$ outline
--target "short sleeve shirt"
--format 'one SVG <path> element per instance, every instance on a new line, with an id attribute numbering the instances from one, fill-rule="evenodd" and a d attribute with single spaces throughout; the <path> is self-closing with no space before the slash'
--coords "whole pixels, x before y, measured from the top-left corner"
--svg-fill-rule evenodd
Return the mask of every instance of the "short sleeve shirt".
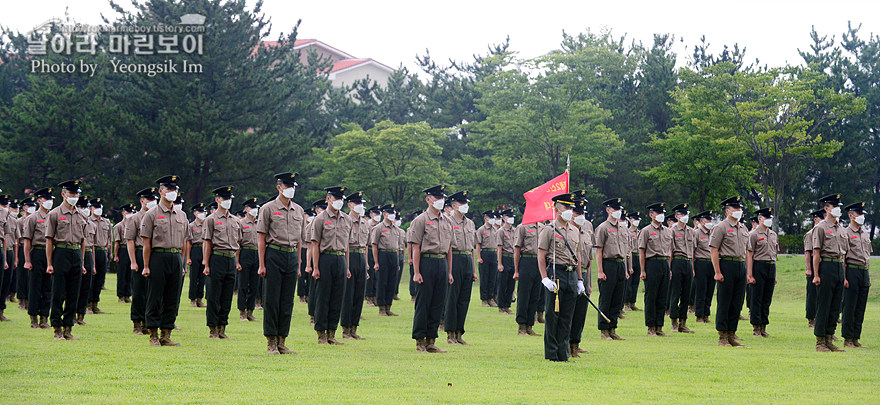
<path id="1" fill-rule="evenodd" d="M 496 233 L 497 242 L 497 246 L 501 247 L 502 254 L 512 255 L 514 248 L 514 228 L 506 223 Z"/>
<path id="2" fill-rule="evenodd" d="M 813 245 L 813 249 L 820 249 L 820 257 L 825 258 L 831 258 L 840 259 L 846 254 L 846 250 L 848 246 L 848 241 L 844 228 L 840 225 L 839 221 L 832 222 L 826 219 L 820 222 L 812 231 Z"/>
<path id="3" fill-rule="evenodd" d="M 480 245 L 481 249 L 493 249 L 497 248 L 497 244 L 495 240 L 494 241 L 495 233 L 492 225 L 485 224 L 478 229 L 477 230 L 476 235 L 475 242 Z"/>
<path id="4" fill-rule="evenodd" d="M 625 226 L 620 222 L 612 224 L 610 220 L 606 220 L 595 229 L 595 246 L 603 249 L 602 259 L 613 259 L 624 258 L 629 255 L 630 250 L 629 233 Z"/>
<path id="5" fill-rule="evenodd" d="M 572 254 L 571 250 L 576 253 L 580 245 L 580 232 L 574 225 L 570 224 L 561 225 L 557 222 L 555 226 L 548 226 L 541 229 L 538 241 L 538 248 L 542 250 L 546 251 L 546 259 L 548 264 L 552 265 L 555 253 L 555 261 L 556 265 L 574 266 L 578 265 L 576 256 Z M 565 243 L 566 239 L 568 242 L 568 248 Z"/>
<path id="6" fill-rule="evenodd" d="M 257 220 L 247 215 L 242 219 L 240 220 L 241 226 L 242 237 L 240 243 L 241 247 L 257 247 L 258 239 L 256 230 Z"/>
<path id="7" fill-rule="evenodd" d="M 182 211 L 167 207 L 162 202 L 157 205 L 143 214 L 140 227 L 140 237 L 151 239 L 151 248 L 156 249 L 180 249 L 183 247 L 188 223 L 186 216 Z"/>
<path id="8" fill-rule="evenodd" d="M 711 251 L 709 243 L 710 243 L 711 232 L 703 229 L 702 227 L 697 227 L 694 232 L 695 244 L 694 254 L 694 258 L 701 259 L 711 259 Z"/>
<path id="9" fill-rule="evenodd" d="M 737 221 L 735 225 L 732 225 L 729 219 L 726 219 L 714 227 L 710 239 L 710 247 L 718 248 L 720 257 L 729 257 L 743 259 L 745 258 L 747 243 L 748 243 L 749 233 L 745 225 Z"/>
<path id="10" fill-rule="evenodd" d="M 872 247 L 869 234 L 863 225 L 858 231 L 852 226 L 845 228 L 845 233 L 848 243 L 846 258 L 846 263 L 852 265 L 867 267 L 869 266 L 869 257 L 872 252 Z"/>
<path id="11" fill-rule="evenodd" d="M 46 246 L 46 229 L 49 212 L 42 209 L 37 209 L 35 213 L 28 216 L 22 231 L 22 237 L 31 240 L 32 245 L 37 246 Z"/>
<path id="12" fill-rule="evenodd" d="M 420 251 L 424 254 L 446 254 L 450 249 L 453 237 L 451 220 L 443 215 L 435 215 L 429 210 L 424 212 L 414 219 L 410 227 L 412 231 L 407 241 L 409 243 L 420 245 Z"/>
<path id="13" fill-rule="evenodd" d="M 213 250 L 228 253 L 239 250 L 242 237 L 242 227 L 239 219 L 228 211 L 223 215 L 219 209 L 206 218 L 203 232 L 202 239 L 211 242 Z"/>
<path id="14" fill-rule="evenodd" d="M 685 225 L 683 229 L 679 222 L 669 229 L 671 229 L 673 236 L 673 256 L 683 256 L 689 259 L 694 258 L 694 243 L 695 245 L 694 237 L 695 237 L 693 229 Z"/>
<path id="15" fill-rule="evenodd" d="M 266 234 L 266 243 L 288 248 L 296 248 L 302 240 L 304 233 L 303 227 L 306 225 L 304 210 L 300 206 L 291 200 L 286 207 L 281 200 L 282 196 L 277 198 L 265 204 L 260 208 L 257 223 L 257 232 Z"/>
<path id="16" fill-rule="evenodd" d="M 350 219 L 347 215 L 338 210 L 334 215 L 329 208 L 316 216 L 312 223 L 311 241 L 317 241 L 320 252 L 331 251 L 347 251 L 349 246 L 349 240 L 351 229 L 352 229 Z"/>
<path id="17" fill-rule="evenodd" d="M 475 247 L 475 242 L 476 232 L 474 223 L 464 215 L 459 218 L 458 214 L 453 214 L 450 218 L 454 235 L 452 245 L 452 250 L 463 251 L 472 251 Z"/>
<path id="18" fill-rule="evenodd" d="M 747 249 L 748 250 L 753 252 L 753 260 L 770 261 L 777 261 L 778 241 L 777 234 L 771 229 L 763 230 L 759 227 L 755 227 L 757 228 L 750 234 Z"/>
<path id="19" fill-rule="evenodd" d="M 397 250 L 400 242 L 400 233 L 398 228 L 393 224 L 387 224 L 383 221 L 374 227 L 371 232 L 371 236 L 372 244 L 377 245 L 378 249 Z"/>
<path id="20" fill-rule="evenodd" d="M 52 238 L 54 243 L 59 244 L 83 244 L 85 238 L 87 218 L 74 208 L 68 208 L 65 203 L 49 211 L 46 229 L 46 238 Z"/>
<path id="21" fill-rule="evenodd" d="M 514 246 L 521 248 L 521 254 L 526 254 L 537 255 L 537 251 L 539 232 L 539 228 L 536 222 L 529 224 L 520 224 L 515 230 L 515 235 Z"/>
<path id="22" fill-rule="evenodd" d="M 672 230 L 661 225 L 657 225 L 652 221 L 649 225 L 642 229 L 639 238 L 639 249 L 645 249 L 645 259 L 659 256 L 666 257 L 670 256 L 672 247 Z"/>

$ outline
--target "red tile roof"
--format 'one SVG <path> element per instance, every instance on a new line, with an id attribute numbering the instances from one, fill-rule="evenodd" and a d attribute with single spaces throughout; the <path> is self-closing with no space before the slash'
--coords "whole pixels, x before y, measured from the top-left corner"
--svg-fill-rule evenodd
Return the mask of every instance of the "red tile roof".
<path id="1" fill-rule="evenodd" d="M 352 67 L 367 63 L 372 62 L 393 72 L 393 69 L 370 58 L 357 58 L 352 57 L 340 60 L 334 63 L 333 67 L 324 73 L 333 73 L 351 68 Z M 315 39 L 296 39 L 294 45 L 295 48 L 301 47 L 310 44 L 315 43 L 338 52 L 339 53 L 346 56 L 351 56 L 344 52 L 338 50 Z M 278 41 L 262 41 L 261 46 L 264 48 L 278 46 Z M 259 46 L 253 50 L 254 54 L 259 48 Z"/>

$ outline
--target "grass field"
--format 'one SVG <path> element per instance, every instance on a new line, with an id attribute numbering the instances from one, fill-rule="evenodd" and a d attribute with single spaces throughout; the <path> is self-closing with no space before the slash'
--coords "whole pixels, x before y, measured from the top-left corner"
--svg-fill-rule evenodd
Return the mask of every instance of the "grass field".
<path id="1" fill-rule="evenodd" d="M 814 338 L 804 319 L 803 257 L 780 257 L 777 289 L 771 309 L 770 339 L 753 338 L 747 321 L 740 323 L 740 334 L 750 348 L 718 348 L 714 324 L 688 324 L 697 334 L 648 339 L 641 311 L 621 321 L 619 332 L 627 341 L 599 340 L 595 311 L 590 308 L 583 347 L 591 352 L 570 363 L 553 363 L 543 360 L 543 338 L 518 336 L 514 317 L 481 306 L 475 284 L 465 337 L 474 347 L 450 346 L 438 339 L 447 354 L 418 354 L 410 337 L 413 310 L 403 285 L 403 299 L 393 307 L 400 317 L 379 317 L 377 308 L 367 307 L 359 333 L 369 340 L 353 342 L 346 339 L 345 346 L 319 346 L 303 304 L 296 303 L 288 344 L 298 355 L 267 356 L 261 322 L 239 322 L 234 305 L 228 332 L 232 340 L 208 340 L 204 309 L 181 306 L 175 338 L 183 347 L 149 347 L 147 337 L 132 336 L 128 305 L 115 303 L 115 276 L 108 275 L 101 308 L 108 314 L 86 316 L 87 326 L 73 328 L 79 341 L 53 341 L 51 330 L 30 330 L 26 314 L 12 306 L 5 312 L 12 321 L 0 325 L 0 403 L 315 403 L 599 403 L 649 403 L 677 401 L 684 403 L 877 403 L 880 384 L 880 287 L 872 288 L 862 340 L 870 349 L 848 349 L 846 353 L 815 353 Z M 880 267 L 880 260 L 873 260 L 872 268 Z M 536 332 L 543 333 L 543 325 L 536 325 Z"/>

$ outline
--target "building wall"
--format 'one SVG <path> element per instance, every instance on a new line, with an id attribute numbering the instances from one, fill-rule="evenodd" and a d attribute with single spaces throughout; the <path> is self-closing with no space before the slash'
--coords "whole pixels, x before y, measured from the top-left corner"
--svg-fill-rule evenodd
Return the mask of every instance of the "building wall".
<path id="1" fill-rule="evenodd" d="M 344 84 L 349 86 L 357 80 L 363 79 L 369 75 L 370 79 L 378 83 L 379 86 L 385 88 L 387 84 L 390 74 L 387 72 L 370 63 L 366 63 L 342 72 L 331 74 L 330 78 L 333 86 L 339 88 Z"/>

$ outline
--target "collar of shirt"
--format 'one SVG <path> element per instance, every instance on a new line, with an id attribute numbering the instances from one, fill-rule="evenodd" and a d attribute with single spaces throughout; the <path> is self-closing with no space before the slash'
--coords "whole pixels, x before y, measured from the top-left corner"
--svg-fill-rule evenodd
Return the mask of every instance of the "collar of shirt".
<path id="1" fill-rule="evenodd" d="M 174 213 L 173 207 L 173 203 L 171 207 L 169 207 L 165 206 L 165 204 L 160 202 L 157 206 L 158 206 L 161 211 L 167 213 Z M 215 213 L 219 212 L 220 210 L 218 209 Z"/>
<path id="2" fill-rule="evenodd" d="M 433 214 L 430 209 L 429 209 L 425 211 L 426 217 L 427 219 L 436 220 L 440 218 L 441 216 L 440 212 L 438 210 L 438 214 Z"/>
<path id="3" fill-rule="evenodd" d="M 230 212 L 227 210 L 225 214 L 221 214 L 221 210 L 217 209 L 212 216 L 215 218 L 227 218 L 230 216 Z"/>
<path id="4" fill-rule="evenodd" d="M 365 222 L 365 218 L 362 216 L 357 215 L 354 211 L 348 214 L 348 215 L 353 224 L 361 224 Z M 358 216 L 357 217 L 357 218 L 354 217 Z"/>
<path id="5" fill-rule="evenodd" d="M 861 233 L 864 228 L 860 228 L 858 229 L 851 223 L 848 227 L 851 231 L 858 234 L 859 233 Z"/>
<path id="6" fill-rule="evenodd" d="M 652 221 L 650 225 L 651 226 L 658 230 L 662 229 L 662 224 L 654 224 L 656 223 L 652 220 Z"/>
<path id="7" fill-rule="evenodd" d="M 451 217 L 452 222 L 456 224 L 464 224 L 465 222 L 466 217 L 463 215 L 459 216 L 458 214 L 453 214 Z"/>
<path id="8" fill-rule="evenodd" d="M 336 213 L 334 216 L 333 211 L 335 211 L 329 208 L 325 211 L 327 212 L 327 216 L 329 216 L 333 218 L 340 218 L 341 215 L 346 215 L 341 212 L 343 211 L 336 211 Z"/>
<path id="9" fill-rule="evenodd" d="M 63 214 L 73 214 L 75 210 L 67 208 L 67 204 L 62 203 L 59 207 L 60 208 L 59 212 Z"/>

